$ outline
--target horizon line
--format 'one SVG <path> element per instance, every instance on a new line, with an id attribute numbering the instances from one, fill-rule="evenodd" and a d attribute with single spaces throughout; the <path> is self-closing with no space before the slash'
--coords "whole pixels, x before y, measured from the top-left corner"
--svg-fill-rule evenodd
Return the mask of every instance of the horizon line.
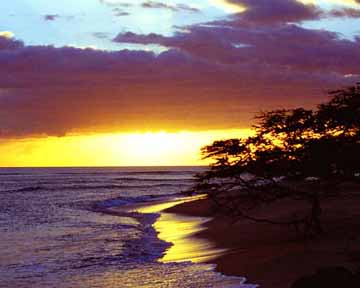
<path id="1" fill-rule="evenodd" d="M 160 168 L 177 167 L 207 167 L 210 165 L 153 165 L 133 166 L 124 166 L 118 165 L 120 166 L 114 165 L 102 166 L 98 166 L 94 165 L 96 166 L 10 166 L 8 167 L 4 166 L 0 166 L 0 169 L 10 169 L 29 168 L 147 168 L 156 167 Z"/>

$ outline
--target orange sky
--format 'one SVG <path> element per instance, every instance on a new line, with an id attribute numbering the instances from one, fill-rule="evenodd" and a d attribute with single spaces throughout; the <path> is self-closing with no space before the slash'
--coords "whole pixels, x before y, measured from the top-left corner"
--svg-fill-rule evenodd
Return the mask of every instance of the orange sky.
<path id="1" fill-rule="evenodd" d="M 217 139 L 244 136 L 251 126 L 255 113 L 274 109 L 302 107 L 310 108 L 327 99 L 327 91 L 352 85 L 360 80 L 360 4 L 359 0 L 199 0 L 190 2 L 183 0 L 156 1 L 138 0 L 93 0 L 33 1 L 13 0 L 3 2 L 0 16 L 2 20 L 0 29 L 0 166 L 70 166 L 189 165 L 206 164 L 200 161 L 199 148 Z"/>
<path id="2" fill-rule="evenodd" d="M 213 131 L 184 132 L 174 132 L 170 133 L 162 132 L 98 134 L 85 136 L 74 136 L 35 138 L 0 142 L 0 166 L 7 167 L 19 167 L 28 166 L 32 167 L 67 166 L 159 166 L 204 165 L 208 162 L 202 161 L 199 153 L 201 147 L 210 143 L 215 140 L 246 136 L 251 132 L 248 130 L 211 130 Z"/>

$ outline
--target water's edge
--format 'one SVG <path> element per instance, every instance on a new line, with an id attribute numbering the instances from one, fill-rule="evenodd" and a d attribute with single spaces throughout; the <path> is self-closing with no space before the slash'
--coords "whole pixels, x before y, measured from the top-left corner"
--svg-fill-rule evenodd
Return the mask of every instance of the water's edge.
<path id="1" fill-rule="evenodd" d="M 211 261 L 226 252 L 226 249 L 214 249 L 215 245 L 211 242 L 197 237 L 196 233 L 208 228 L 204 224 L 212 219 L 208 217 L 185 216 L 175 213 L 166 213 L 164 210 L 183 203 L 194 201 L 204 198 L 204 195 L 180 197 L 179 196 L 152 202 L 141 202 L 103 209 L 103 213 L 122 216 L 131 214 L 131 216 L 137 219 L 146 225 L 148 235 L 155 237 L 160 245 L 156 245 L 156 247 L 148 247 L 157 252 L 155 257 L 152 260 L 163 263 L 185 263 L 202 264 L 207 266 L 214 272 L 231 281 L 235 281 L 238 283 L 227 287 L 242 288 L 255 288 L 259 285 L 247 283 L 246 277 L 232 276 L 224 275 L 219 272 L 215 272 L 216 268 L 216 264 Z M 181 230 L 176 231 L 181 234 L 180 241 L 176 241 L 171 237 L 171 233 L 167 233 L 161 230 L 169 230 L 167 227 L 182 223 L 184 220 L 191 221 L 194 229 L 187 231 L 180 227 Z M 168 257 L 172 250 L 180 250 L 187 256 L 178 258 L 172 256 Z M 194 248 L 205 248 L 201 245 L 205 245 L 206 251 L 200 251 L 200 255 L 195 255 Z M 191 246 L 186 247 L 187 243 L 191 243 Z"/>

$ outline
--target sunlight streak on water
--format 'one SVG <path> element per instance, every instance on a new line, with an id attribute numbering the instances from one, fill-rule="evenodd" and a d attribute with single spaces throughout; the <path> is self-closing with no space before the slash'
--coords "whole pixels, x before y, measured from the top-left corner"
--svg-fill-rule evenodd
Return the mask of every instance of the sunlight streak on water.
<path id="1" fill-rule="evenodd" d="M 166 252 L 166 254 L 159 260 L 165 263 L 190 261 L 196 263 L 201 263 L 218 257 L 224 253 L 227 249 L 216 249 L 213 243 L 205 239 L 194 237 L 197 233 L 207 228 L 203 225 L 211 219 L 203 217 L 190 217 L 167 213 L 162 213 L 159 219 L 154 225 L 155 228 L 159 233 L 158 237 L 165 241 L 174 244 Z"/>
<path id="2" fill-rule="evenodd" d="M 160 217 L 156 221 L 153 226 L 158 233 L 158 237 L 165 242 L 174 244 L 168 248 L 164 256 L 159 260 L 164 263 L 175 262 L 183 262 L 190 261 L 196 263 L 201 263 L 217 257 L 224 253 L 227 249 L 216 249 L 213 243 L 205 239 L 194 237 L 197 233 L 205 229 L 205 223 L 211 220 L 211 218 L 205 217 L 194 217 L 162 212 L 163 210 L 185 202 L 188 202 L 206 198 L 206 195 L 200 195 L 198 196 L 190 197 L 168 202 L 167 202 L 141 207 L 134 210 L 143 213 L 161 213 Z"/>

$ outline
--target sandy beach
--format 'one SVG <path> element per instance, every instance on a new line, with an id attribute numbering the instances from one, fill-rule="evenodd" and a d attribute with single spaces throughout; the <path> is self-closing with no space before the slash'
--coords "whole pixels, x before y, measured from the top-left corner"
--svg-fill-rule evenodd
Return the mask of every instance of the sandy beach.
<path id="1" fill-rule="evenodd" d="M 247 220 L 241 220 L 234 223 L 233 219 L 217 214 L 212 202 L 208 198 L 180 204 L 164 210 L 166 214 L 171 213 L 182 215 L 200 217 L 214 217 L 204 224 L 206 228 L 198 231 L 194 236 L 200 239 L 205 239 L 215 244 L 216 249 L 226 249 L 214 259 L 208 261 L 217 265 L 217 271 L 227 275 L 245 276 L 250 283 L 258 283 L 260 287 L 273 288 L 288 288 L 297 279 L 303 276 L 315 273 L 318 269 L 331 266 L 341 266 L 351 270 L 355 269 L 354 257 L 350 257 L 353 251 L 359 251 L 358 240 L 354 231 L 359 231 L 360 224 L 357 220 L 360 215 L 360 208 L 358 202 L 353 199 L 345 199 L 340 203 L 336 199 L 325 203 L 323 222 L 326 230 L 324 235 L 310 241 L 299 241 L 295 231 L 287 227 L 251 222 Z M 268 207 L 262 211 L 263 215 L 275 215 L 290 212 L 286 210 L 297 209 L 290 203 L 280 203 Z M 345 211 L 337 207 L 349 207 Z"/>

